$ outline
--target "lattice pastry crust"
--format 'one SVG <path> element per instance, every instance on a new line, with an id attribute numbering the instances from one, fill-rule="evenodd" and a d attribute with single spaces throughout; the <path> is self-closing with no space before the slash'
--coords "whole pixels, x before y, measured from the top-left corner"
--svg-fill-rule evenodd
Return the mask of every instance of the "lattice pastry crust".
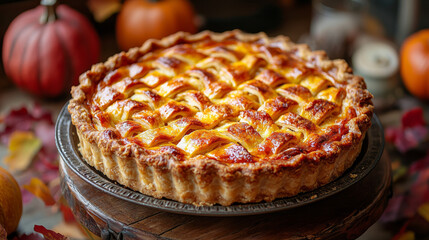
<path id="1" fill-rule="evenodd" d="M 366 132 L 370 126 L 373 111 L 372 96 L 367 90 L 362 78 L 354 75 L 344 60 L 329 60 L 323 51 L 311 52 L 307 46 L 292 43 L 287 37 L 268 38 L 264 33 L 248 34 L 236 30 L 219 34 L 206 31 L 195 35 L 177 33 L 161 40 L 149 40 L 141 47 L 117 54 L 104 63 L 95 65 L 80 77 L 80 85 L 73 88 L 69 109 L 80 140 L 80 150 L 86 161 L 111 179 L 142 193 L 159 198 L 164 197 L 186 203 L 202 205 L 242 203 L 274 200 L 314 189 L 335 179 L 351 166 L 358 155 Z"/>

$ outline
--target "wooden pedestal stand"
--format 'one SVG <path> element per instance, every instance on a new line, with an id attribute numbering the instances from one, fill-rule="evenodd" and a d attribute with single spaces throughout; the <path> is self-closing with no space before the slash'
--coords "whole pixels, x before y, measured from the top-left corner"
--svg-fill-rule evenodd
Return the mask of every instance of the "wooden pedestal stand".
<path id="1" fill-rule="evenodd" d="M 382 157 L 376 167 L 364 178 L 350 187 L 334 195 L 313 203 L 299 207 L 283 211 L 260 215 L 233 217 L 212 217 L 183 215 L 170 213 L 151 208 L 138 205 L 118 198 L 102 191 L 85 182 L 61 161 L 61 172 L 62 190 L 66 199 L 78 220 L 91 231 L 103 239 L 244 239 L 248 238 L 257 239 L 355 239 L 368 229 L 374 222 L 378 220 L 386 206 L 391 193 L 391 183 L 390 162 L 388 158 Z"/>

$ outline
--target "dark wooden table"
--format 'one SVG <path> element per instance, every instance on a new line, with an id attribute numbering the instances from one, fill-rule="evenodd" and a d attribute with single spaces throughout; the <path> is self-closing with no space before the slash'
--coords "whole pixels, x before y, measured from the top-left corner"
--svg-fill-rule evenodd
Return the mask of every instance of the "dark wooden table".
<path id="1" fill-rule="evenodd" d="M 85 182 L 61 161 L 61 177 L 63 193 L 78 220 L 93 233 L 106 239 L 246 239 L 354 239 L 366 231 L 381 215 L 391 195 L 391 183 L 390 162 L 388 158 L 382 157 L 376 167 L 364 178 L 347 189 L 329 197 L 307 205 L 283 211 L 259 215 L 231 217 L 215 217 L 183 215 L 165 212 L 155 209 L 138 205 L 118 198 L 102 191 Z"/>

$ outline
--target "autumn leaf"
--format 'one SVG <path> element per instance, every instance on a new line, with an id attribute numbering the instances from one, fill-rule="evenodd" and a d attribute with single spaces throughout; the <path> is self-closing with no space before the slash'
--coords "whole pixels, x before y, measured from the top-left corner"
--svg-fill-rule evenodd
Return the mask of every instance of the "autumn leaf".
<path id="1" fill-rule="evenodd" d="M 385 137 L 386 141 L 393 144 L 401 153 L 405 153 L 410 150 L 419 146 L 429 135 L 429 131 L 427 126 L 423 117 L 423 112 L 422 108 L 415 108 L 406 112 L 402 115 L 400 127 L 387 127 L 385 130 Z"/>
<path id="2" fill-rule="evenodd" d="M 50 192 L 49 188 L 38 178 L 32 178 L 29 184 L 23 186 L 24 188 L 38 197 L 44 202 L 46 206 L 51 206 L 55 204 L 56 203 Z"/>
<path id="3" fill-rule="evenodd" d="M 13 240 L 44 240 L 44 239 L 40 234 L 36 233 L 30 233 L 29 235 L 25 234 L 21 235 L 18 237 L 13 238 Z"/>
<path id="4" fill-rule="evenodd" d="M 88 0 L 88 7 L 93 14 L 94 18 L 97 22 L 102 22 L 120 10 L 121 6 L 121 1 L 119 0 Z"/>
<path id="5" fill-rule="evenodd" d="M 9 141 L 10 136 L 16 131 L 34 131 L 34 129 L 38 129 L 40 123 L 45 123 L 49 124 L 53 126 L 52 114 L 44 109 L 38 104 L 34 104 L 30 110 L 25 107 L 20 108 L 11 110 L 8 114 L 2 117 L 2 122 L 3 128 L 0 132 L 0 143 L 7 145 Z"/>
<path id="6" fill-rule="evenodd" d="M 16 131 L 30 131 L 32 127 L 32 123 L 33 119 L 26 108 L 19 108 L 21 109 L 16 109 L 9 112 L 9 114 L 4 117 L 2 123 L 4 125 L 3 129 L 0 133 L 0 137 L 1 141 L 2 144 L 7 145 L 11 134 Z"/>
<path id="7" fill-rule="evenodd" d="M 403 128 L 413 127 L 420 126 L 425 126 L 426 124 L 424 118 L 423 109 L 419 107 L 412 109 L 404 113 L 401 119 L 401 123 Z"/>
<path id="8" fill-rule="evenodd" d="M 46 121 L 42 121 L 34 123 L 34 132 L 37 137 L 38 138 L 42 141 L 44 148 L 45 148 L 50 152 L 57 151 L 56 145 L 54 139 L 55 141 L 55 126 L 52 124 Z"/>
<path id="9" fill-rule="evenodd" d="M 398 240 L 414 240 L 415 238 L 415 233 L 411 231 L 408 231 L 404 233 L 396 238 Z"/>
<path id="10" fill-rule="evenodd" d="M 44 227 L 40 225 L 35 225 L 34 227 L 34 231 L 35 231 L 42 234 L 43 235 L 45 240 L 63 240 L 67 239 L 66 237 L 62 235 L 51 230 L 49 230 Z"/>
<path id="11" fill-rule="evenodd" d="M 9 151 L 8 155 L 4 159 L 4 161 L 8 166 L 11 171 L 23 171 L 29 167 L 33 159 L 39 151 L 42 146 L 42 142 L 31 132 L 15 131 L 11 136 L 8 147 Z"/>
<path id="12" fill-rule="evenodd" d="M 424 204 L 419 207 L 417 211 L 421 217 L 422 216 L 428 223 L 429 221 L 429 202 L 428 202 Z"/>

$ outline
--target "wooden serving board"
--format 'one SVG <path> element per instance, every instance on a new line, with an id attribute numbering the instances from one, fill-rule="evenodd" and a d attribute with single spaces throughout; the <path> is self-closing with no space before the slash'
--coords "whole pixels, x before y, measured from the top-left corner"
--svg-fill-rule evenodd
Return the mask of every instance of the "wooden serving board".
<path id="1" fill-rule="evenodd" d="M 62 191 L 65 197 L 78 220 L 91 231 L 103 239 L 244 239 L 248 238 L 255 239 L 355 239 L 363 233 L 374 223 L 378 220 L 384 210 L 391 195 L 391 183 L 390 162 L 387 157 L 382 157 L 376 167 L 364 178 L 350 187 L 336 194 L 316 202 L 295 208 L 273 213 L 249 216 L 224 217 L 193 216 L 170 213 L 128 202 L 98 189 L 83 180 L 77 175 L 62 161 L 60 170 Z"/>

